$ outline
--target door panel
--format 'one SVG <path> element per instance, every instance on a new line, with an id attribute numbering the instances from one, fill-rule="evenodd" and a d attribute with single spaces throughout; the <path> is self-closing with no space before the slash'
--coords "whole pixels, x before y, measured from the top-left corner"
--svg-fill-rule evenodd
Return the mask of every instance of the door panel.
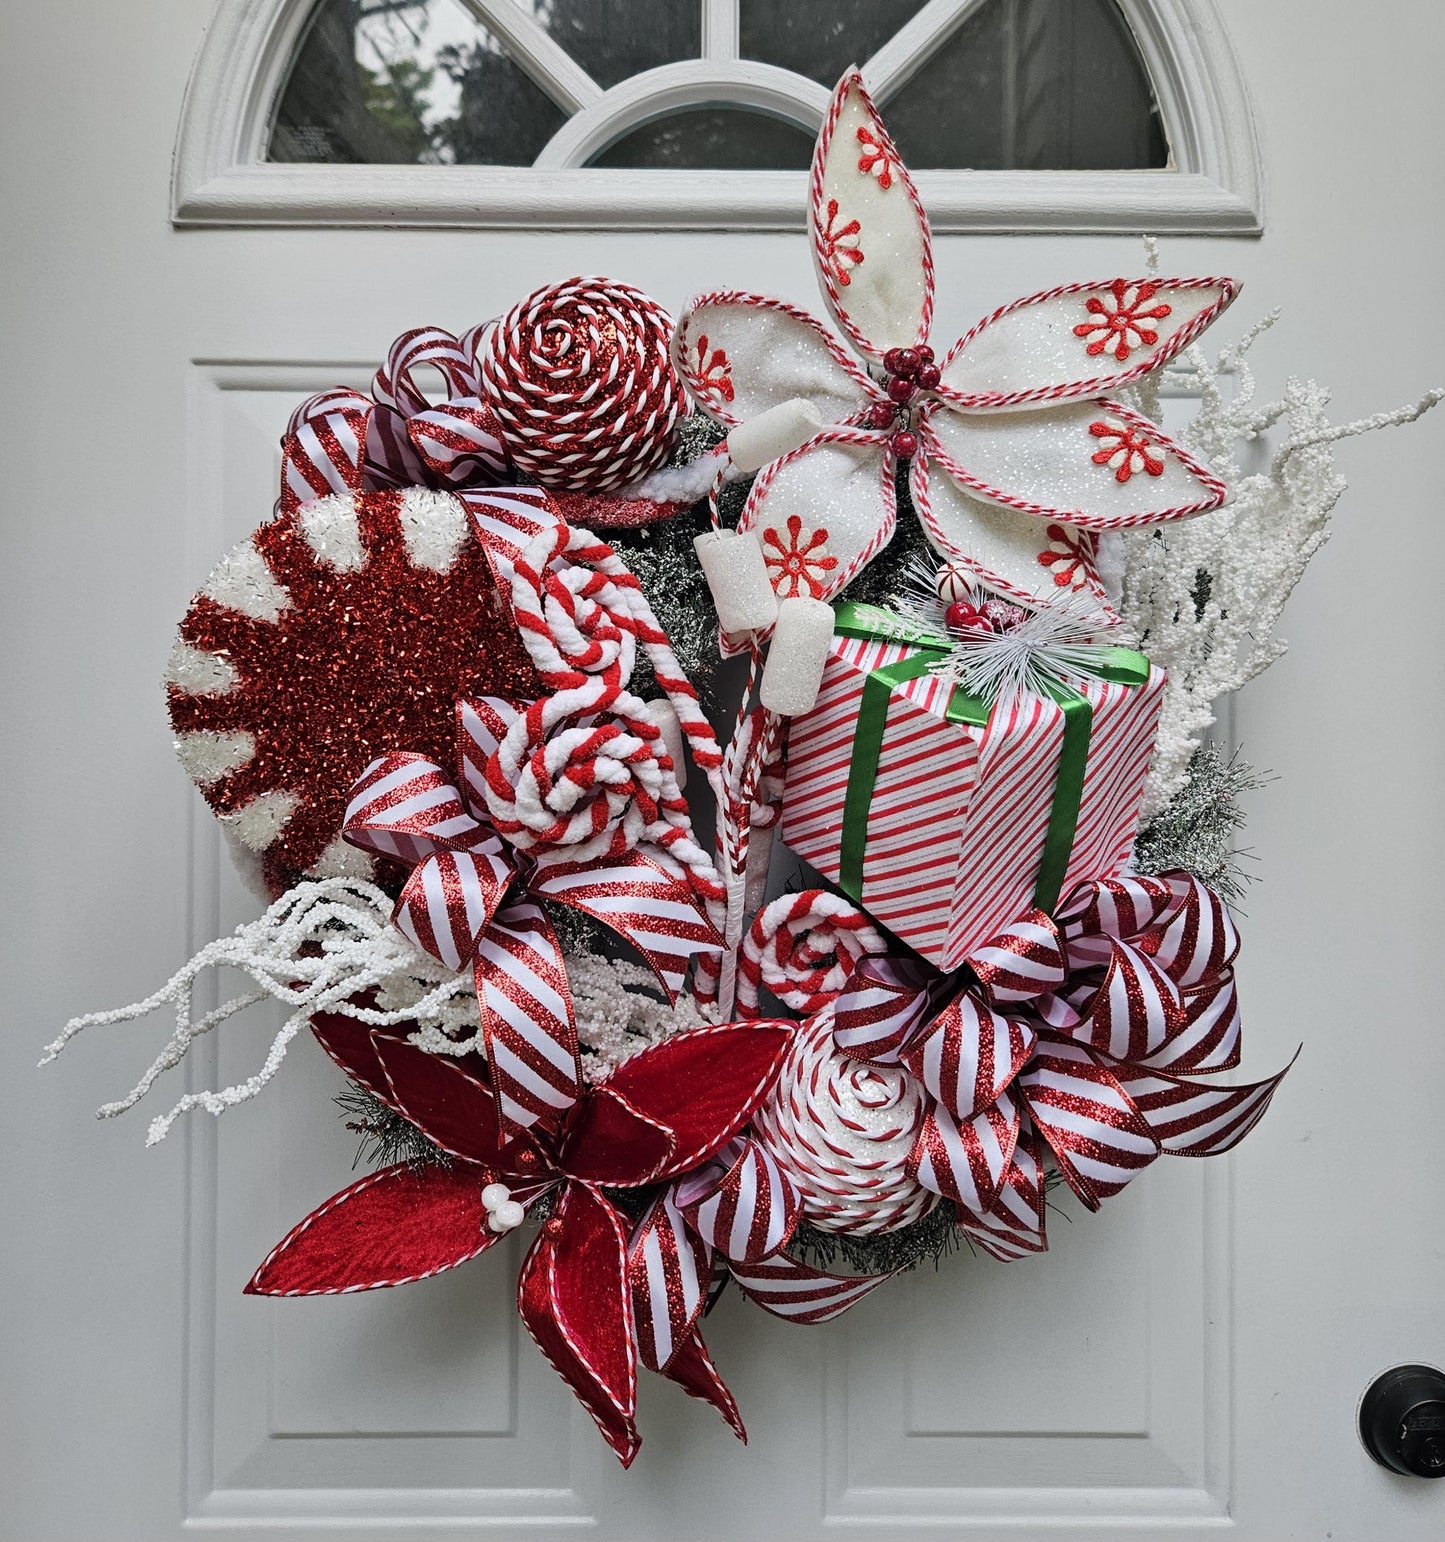
<path id="1" fill-rule="evenodd" d="M 1160 1163 L 1096 1217 L 1060 1198 L 1046 1257 L 1007 1267 L 967 1256 L 893 1283 L 830 1328 L 792 1329 L 730 1297 L 709 1322 L 708 1340 L 752 1431 L 744 1451 L 707 1409 L 644 1377 L 641 1458 L 623 1475 L 514 1320 L 515 1243 L 441 1280 L 340 1301 L 266 1301 L 239 1294 L 255 1263 L 294 1220 L 349 1179 L 353 1142 L 331 1105 L 339 1076 L 305 1039 L 263 1097 L 215 1122 L 201 1115 L 146 1152 L 147 1111 L 96 1125 L 87 1112 L 130 1086 L 166 1030 L 160 1021 L 94 1032 L 39 1076 L 38 1049 L 69 1014 L 142 996 L 208 939 L 256 912 L 222 858 L 214 825 L 171 757 L 158 680 L 184 600 L 224 549 L 265 517 L 274 497 L 278 430 L 296 399 L 325 384 L 363 384 L 395 334 L 424 322 L 457 328 L 496 313 L 537 283 L 579 271 L 616 273 L 677 308 L 695 289 L 724 282 L 818 305 L 801 232 L 745 234 L 255 230 L 174 232 L 166 223 L 168 153 L 205 0 L 114 8 L 76 3 L 27 11 L 0 63 L 15 155 L 5 164 L 7 319 L 11 494 L 5 514 L 6 784 L 10 792 L 5 1110 L 3 1491 L 0 1532 L 19 1541 L 223 1535 L 495 1535 L 803 1539 L 844 1531 L 1063 1539 L 1119 1535 L 1424 1541 L 1445 1527 L 1445 1487 L 1392 1479 L 1370 1466 L 1353 1433 L 1354 1400 L 1377 1371 L 1400 1360 L 1445 1361 L 1441 1092 L 1445 1062 L 1434 1014 L 1442 849 L 1434 524 L 1445 425 L 1433 420 L 1340 451 L 1355 487 L 1287 622 L 1295 649 L 1239 700 L 1233 732 L 1251 760 L 1282 778 L 1252 798 L 1247 836 L 1264 880 L 1247 896 L 1241 975 L 1251 1073 L 1307 1049 L 1257 1133 L 1230 1159 Z M 1253 87 L 1271 182 L 1270 225 L 1260 242 L 1185 238 L 1165 243 L 1167 269 L 1236 272 L 1247 284 L 1220 341 L 1278 302 L 1286 316 L 1255 352 L 1265 397 L 1295 368 L 1335 382 L 1337 418 L 1399 404 L 1439 376 L 1443 327 L 1429 297 L 1444 227 L 1435 172 L 1445 22 L 1401 0 L 1381 0 L 1366 31 L 1352 6 L 1221 6 Z M 1138 245 L 1121 237 L 954 237 L 939 242 L 939 336 L 1022 292 L 1139 266 Z M 275 1023 L 232 1024 L 189 1068 L 193 1088 L 255 1069 Z M 65 61 L 66 111 L 52 107 L 58 60 Z"/>

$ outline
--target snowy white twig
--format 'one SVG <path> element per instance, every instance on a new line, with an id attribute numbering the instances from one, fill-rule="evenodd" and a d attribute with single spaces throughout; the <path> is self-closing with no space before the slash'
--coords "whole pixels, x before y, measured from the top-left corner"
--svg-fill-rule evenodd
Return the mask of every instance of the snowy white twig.
<path id="1" fill-rule="evenodd" d="M 244 1082 L 221 1090 L 190 1093 L 149 1126 L 148 1146 L 162 1140 L 180 1114 L 198 1106 L 215 1115 L 256 1095 L 278 1070 L 290 1043 L 314 1012 L 337 1011 L 376 1026 L 410 1022 L 436 1030 L 453 1025 L 460 1009 L 475 1014 L 471 975 L 456 975 L 420 952 L 390 923 L 392 900 L 376 886 L 356 879 L 335 878 L 301 883 L 271 905 L 263 915 L 203 949 L 158 991 L 140 1003 L 74 1018 L 47 1048 L 40 1064 L 45 1066 L 84 1028 L 139 1019 L 169 1003 L 174 1007 L 176 1028 L 167 1044 L 128 1096 L 99 1108 L 98 1117 L 113 1117 L 136 1105 L 163 1072 L 179 1063 L 196 1039 L 252 1004 L 271 997 L 295 1008 L 277 1033 L 261 1069 Z M 192 1014 L 195 982 L 207 968 L 232 966 L 250 975 L 259 988 L 237 997 L 196 1020 Z M 371 989 L 378 991 L 376 1008 L 358 1006 L 351 998 Z M 447 1053 L 462 1052 L 448 1041 Z"/>
<path id="2" fill-rule="evenodd" d="M 1277 317 L 1272 312 L 1211 363 L 1197 345 L 1185 355 L 1203 397 L 1200 411 L 1181 437 L 1227 482 L 1232 497 L 1225 507 L 1200 518 L 1129 533 L 1121 610 L 1135 641 L 1169 673 L 1159 735 L 1144 799 L 1145 819 L 1162 810 L 1185 783 L 1190 759 L 1214 719 L 1215 702 L 1262 672 L 1285 651 L 1286 644 L 1273 635 L 1284 605 L 1311 559 L 1328 537 L 1328 519 L 1346 484 L 1335 467 L 1331 447 L 1338 440 L 1414 420 L 1445 398 L 1445 390 L 1432 390 L 1412 405 L 1338 426 L 1327 421 L 1328 390 L 1314 382 L 1290 378 L 1279 402 L 1256 406 L 1253 374 L 1244 359 L 1249 348 Z M 1282 423 L 1288 434 L 1263 473 L 1244 475 L 1236 459 L 1237 447 Z M 1228 394 L 1220 381 L 1231 375 L 1236 389 Z"/>

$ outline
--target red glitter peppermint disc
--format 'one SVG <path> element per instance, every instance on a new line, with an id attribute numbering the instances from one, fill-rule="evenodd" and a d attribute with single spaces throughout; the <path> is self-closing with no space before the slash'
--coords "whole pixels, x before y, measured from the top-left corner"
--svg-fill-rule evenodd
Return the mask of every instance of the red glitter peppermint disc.
<path id="1" fill-rule="evenodd" d="M 261 855 L 267 888 L 278 895 L 303 875 L 370 874 L 370 858 L 339 839 L 349 786 L 372 759 L 389 748 L 417 751 L 448 767 L 454 759 L 454 705 L 460 696 L 488 694 L 526 702 L 542 692 L 465 507 L 448 493 L 411 489 L 322 498 L 262 526 L 219 564 L 183 619 L 166 676 L 170 715 L 181 761 L 213 809 L 245 846 Z"/>
<path id="2" fill-rule="evenodd" d="M 602 491 L 627 486 L 663 462 L 678 419 L 686 410 L 686 396 L 669 358 L 673 319 L 643 291 L 605 278 L 588 277 L 538 289 L 500 319 L 479 359 L 486 399 L 501 428 L 508 456 L 524 477 L 546 487 L 574 491 Z"/>

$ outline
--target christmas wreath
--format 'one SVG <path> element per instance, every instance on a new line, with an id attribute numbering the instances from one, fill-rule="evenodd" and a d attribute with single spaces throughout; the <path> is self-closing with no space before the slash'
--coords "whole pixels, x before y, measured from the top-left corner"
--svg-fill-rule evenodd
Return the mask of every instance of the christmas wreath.
<path id="1" fill-rule="evenodd" d="M 801 1324 L 829 1321 L 899 1271 L 963 1245 L 1005 1262 L 1044 1251 L 1054 1189 L 1095 1210 L 1158 1158 L 1228 1152 L 1263 1115 L 1282 1078 L 1220 1083 L 1240 1063 L 1234 835 L 1251 770 L 1205 742 L 1216 702 L 1279 655 L 1272 631 L 1341 494 L 1330 442 L 1432 406 L 1333 427 L 1321 387 L 1297 381 L 1260 406 L 1245 354 L 1267 321 L 1210 359 L 1197 342 L 1237 295 L 1234 279 L 1161 277 L 1151 242 L 1145 276 L 1063 285 L 998 308 L 955 342 L 934 332 L 935 269 L 925 208 L 856 72 L 835 91 L 811 167 L 809 233 L 830 328 L 789 302 L 722 289 L 700 295 L 677 321 L 629 285 L 585 277 L 539 289 L 494 323 L 457 336 L 427 327 L 398 339 L 368 394 L 338 388 L 301 403 L 286 430 L 276 514 L 221 561 L 184 616 L 165 678 L 178 753 L 268 908 L 203 951 L 147 1001 L 70 1022 L 46 1059 L 83 1028 L 174 1008 L 176 1031 L 115 1114 L 133 1106 L 200 1035 L 264 998 L 291 1008 L 257 1074 L 237 1086 L 189 1093 L 149 1128 L 152 1144 L 189 1108 L 218 1114 L 260 1092 L 304 1028 L 349 1078 L 342 1108 L 376 1166 L 276 1242 L 245 1289 L 266 1296 L 332 1294 L 402 1284 L 462 1265 L 520 1226 L 531 1230 L 516 1296 L 523 1323 L 625 1464 L 635 1456 L 638 1362 L 744 1424 L 702 1336 L 705 1312 L 730 1283 L 759 1308 Z M 255 989 L 199 1017 L 190 1006 L 197 975 L 222 964 L 247 972 Z M 1202 406 L 1180 440 L 1157 423 L 1161 379 L 1185 371 Z M 1265 469 L 1244 474 L 1235 448 L 1279 424 L 1284 438 Z M 809 886 L 768 889 L 777 842 L 807 864 Z M 716 833 L 699 835 L 686 777 L 706 785 Z M 423 366 L 446 382 L 440 400 L 417 384 Z"/>

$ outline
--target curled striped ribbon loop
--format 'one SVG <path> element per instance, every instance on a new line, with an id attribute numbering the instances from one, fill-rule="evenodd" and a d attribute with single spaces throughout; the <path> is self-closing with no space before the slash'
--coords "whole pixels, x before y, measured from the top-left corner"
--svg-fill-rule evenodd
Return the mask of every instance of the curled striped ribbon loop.
<path id="1" fill-rule="evenodd" d="M 436 327 L 423 327 L 406 332 L 391 345 L 386 362 L 374 375 L 371 396 L 346 388 L 329 389 L 306 400 L 293 413 L 282 441 L 282 474 L 278 512 L 290 513 L 302 504 L 327 495 L 418 485 L 448 489 L 499 484 L 509 473 L 509 461 L 495 414 L 483 398 L 476 354 L 481 328 L 473 328 L 459 338 Z M 446 398 L 433 404 L 417 382 L 415 371 L 433 367 L 446 387 Z"/>
<path id="2" fill-rule="evenodd" d="M 967 959 L 967 970 L 948 979 L 887 957 L 862 960 L 836 1003 L 834 1041 L 841 1053 L 876 1064 L 901 1064 L 927 1094 L 928 1109 L 908 1164 L 919 1183 L 954 1202 L 965 1234 L 993 1256 L 1010 1259 L 1046 1247 L 1041 1172 L 1044 1152 L 1084 1204 L 1094 1210 L 1161 1154 L 1203 1156 L 1228 1151 L 1259 1121 L 1285 1072 L 1243 1087 L 1218 1087 L 1194 1079 L 1202 1073 L 1230 1069 L 1240 1060 L 1240 1031 L 1233 966 L 1240 939 L 1223 901 L 1194 876 L 1171 871 L 1154 877 L 1123 877 L 1084 883 L 1052 918 L 1033 909 Z"/>

